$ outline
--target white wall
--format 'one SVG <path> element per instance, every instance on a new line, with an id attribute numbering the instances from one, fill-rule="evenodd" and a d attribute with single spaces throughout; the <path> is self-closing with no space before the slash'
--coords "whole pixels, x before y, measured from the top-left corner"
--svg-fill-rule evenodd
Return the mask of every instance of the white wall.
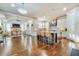
<path id="1" fill-rule="evenodd" d="M 74 9 L 68 12 L 66 18 L 62 18 L 58 19 L 57 23 L 57 27 L 58 29 L 62 27 L 66 27 L 67 28 L 67 32 L 65 32 L 64 31 L 63 36 L 67 36 L 66 37 L 71 39 L 72 40 L 77 41 L 75 42 L 79 42 L 79 8 L 74 8 Z"/>
<path id="2" fill-rule="evenodd" d="M 60 36 L 60 28 L 66 28 L 66 17 L 62 17 L 57 20 L 57 24 L 58 36 Z M 63 32 L 62 35 L 64 37 L 66 37 L 67 36 L 66 32 Z"/>
<path id="3" fill-rule="evenodd" d="M 68 36 L 66 37 L 71 38 L 71 40 L 73 40 L 77 42 L 79 42 L 79 8 L 76 8 L 67 13 L 67 25 L 66 23 L 68 30 Z"/>

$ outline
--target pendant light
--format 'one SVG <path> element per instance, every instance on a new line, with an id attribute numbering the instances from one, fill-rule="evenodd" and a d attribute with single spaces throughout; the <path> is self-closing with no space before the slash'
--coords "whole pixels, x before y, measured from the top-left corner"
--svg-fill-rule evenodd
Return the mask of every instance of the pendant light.
<path id="1" fill-rule="evenodd" d="M 20 4 L 22 5 L 22 7 L 18 9 L 18 12 L 22 14 L 27 14 L 27 10 L 25 10 L 24 5 L 24 3 Z"/>

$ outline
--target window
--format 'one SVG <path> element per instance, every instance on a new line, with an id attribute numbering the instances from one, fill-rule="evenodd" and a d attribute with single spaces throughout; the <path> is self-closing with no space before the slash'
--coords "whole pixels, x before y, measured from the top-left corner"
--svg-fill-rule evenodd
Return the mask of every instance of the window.
<path id="1" fill-rule="evenodd" d="M 46 29 L 46 31 L 49 27 L 49 23 L 47 22 L 39 22 L 38 24 L 38 28 L 41 29 Z"/>

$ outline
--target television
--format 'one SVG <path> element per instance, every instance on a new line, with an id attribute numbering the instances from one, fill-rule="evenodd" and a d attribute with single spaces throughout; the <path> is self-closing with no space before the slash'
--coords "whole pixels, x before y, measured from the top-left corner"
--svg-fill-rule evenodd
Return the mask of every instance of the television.
<path id="1" fill-rule="evenodd" d="M 12 24 L 12 27 L 16 28 L 20 28 L 20 24 Z"/>

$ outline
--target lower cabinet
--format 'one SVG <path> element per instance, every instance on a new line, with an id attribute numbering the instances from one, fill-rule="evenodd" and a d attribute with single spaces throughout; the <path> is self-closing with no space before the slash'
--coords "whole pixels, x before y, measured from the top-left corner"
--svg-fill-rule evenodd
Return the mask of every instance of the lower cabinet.
<path id="1" fill-rule="evenodd" d="M 57 33 L 50 33 L 50 35 L 49 36 L 44 34 L 44 36 L 40 35 L 42 34 L 37 35 L 37 39 L 43 42 L 48 44 L 52 44 L 57 43 Z"/>

